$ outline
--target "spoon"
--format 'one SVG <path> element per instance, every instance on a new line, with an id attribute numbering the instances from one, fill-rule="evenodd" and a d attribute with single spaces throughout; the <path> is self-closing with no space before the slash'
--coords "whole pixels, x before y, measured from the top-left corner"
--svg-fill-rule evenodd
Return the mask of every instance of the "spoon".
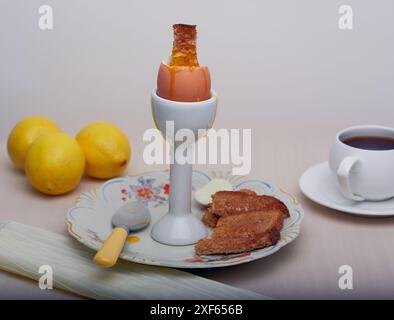
<path id="1" fill-rule="evenodd" d="M 118 209 L 113 216 L 111 221 L 114 228 L 111 233 L 93 259 L 97 265 L 104 267 L 111 267 L 115 265 L 122 250 L 127 237 L 130 231 L 137 231 L 143 229 L 149 224 L 151 219 L 149 209 L 139 202 L 129 202 Z"/>

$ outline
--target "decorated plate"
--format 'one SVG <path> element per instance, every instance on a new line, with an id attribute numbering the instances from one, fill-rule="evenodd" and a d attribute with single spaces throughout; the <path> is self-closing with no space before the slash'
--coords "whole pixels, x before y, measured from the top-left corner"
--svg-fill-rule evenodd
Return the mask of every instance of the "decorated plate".
<path id="1" fill-rule="evenodd" d="M 151 228 L 168 209 L 169 181 L 169 171 L 156 171 L 137 176 L 117 178 L 107 181 L 97 189 L 81 194 L 74 205 L 67 213 L 66 219 L 69 233 L 79 241 L 91 249 L 98 250 L 112 230 L 111 219 L 114 212 L 127 201 L 139 201 L 150 207 L 152 222 L 146 229 L 129 235 L 121 255 L 122 259 L 144 264 L 183 268 L 205 268 L 229 266 L 244 263 L 265 257 L 274 253 L 287 244 L 293 241 L 300 234 L 300 225 L 303 218 L 303 209 L 294 196 L 264 181 L 215 172 L 209 174 L 198 171 L 193 171 L 192 183 L 193 191 L 199 189 L 215 177 L 227 179 L 234 185 L 235 189 L 253 189 L 259 194 L 265 194 L 275 196 L 286 204 L 290 212 L 290 218 L 286 219 L 281 234 L 281 238 L 276 245 L 269 247 L 239 254 L 203 256 L 196 256 L 194 246 L 170 246 L 161 244 L 153 240 L 150 235 Z M 193 199 L 192 206 L 192 212 L 200 218 L 203 212 L 202 208 Z"/>

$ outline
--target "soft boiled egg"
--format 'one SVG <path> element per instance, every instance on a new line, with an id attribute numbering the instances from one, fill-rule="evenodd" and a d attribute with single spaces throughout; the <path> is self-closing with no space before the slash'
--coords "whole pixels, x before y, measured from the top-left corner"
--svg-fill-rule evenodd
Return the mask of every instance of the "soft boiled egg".
<path id="1" fill-rule="evenodd" d="M 159 69 L 157 80 L 157 94 L 162 98 L 174 101 L 187 102 L 196 102 L 209 99 L 211 95 L 211 80 L 208 67 L 200 66 L 178 66 L 170 65 L 166 62 L 162 62 Z"/>

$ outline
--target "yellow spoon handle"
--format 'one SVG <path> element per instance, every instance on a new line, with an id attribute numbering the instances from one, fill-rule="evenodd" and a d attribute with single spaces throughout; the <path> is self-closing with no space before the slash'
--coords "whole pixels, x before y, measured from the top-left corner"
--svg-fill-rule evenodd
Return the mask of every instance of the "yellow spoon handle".
<path id="1" fill-rule="evenodd" d="M 122 250 L 127 237 L 128 233 L 124 228 L 120 227 L 115 227 L 100 249 L 97 253 L 94 258 L 95 263 L 100 266 L 105 267 L 112 267 L 116 263 L 119 256 Z"/>

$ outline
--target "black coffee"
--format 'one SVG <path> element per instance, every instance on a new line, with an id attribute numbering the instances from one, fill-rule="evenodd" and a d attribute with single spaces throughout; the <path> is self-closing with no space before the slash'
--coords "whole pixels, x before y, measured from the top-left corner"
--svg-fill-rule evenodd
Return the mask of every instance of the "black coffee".
<path id="1" fill-rule="evenodd" d="M 394 138 L 387 137 L 373 136 L 356 136 L 354 137 L 348 138 L 342 141 L 345 143 L 345 144 L 356 148 L 368 150 L 394 150 Z"/>

